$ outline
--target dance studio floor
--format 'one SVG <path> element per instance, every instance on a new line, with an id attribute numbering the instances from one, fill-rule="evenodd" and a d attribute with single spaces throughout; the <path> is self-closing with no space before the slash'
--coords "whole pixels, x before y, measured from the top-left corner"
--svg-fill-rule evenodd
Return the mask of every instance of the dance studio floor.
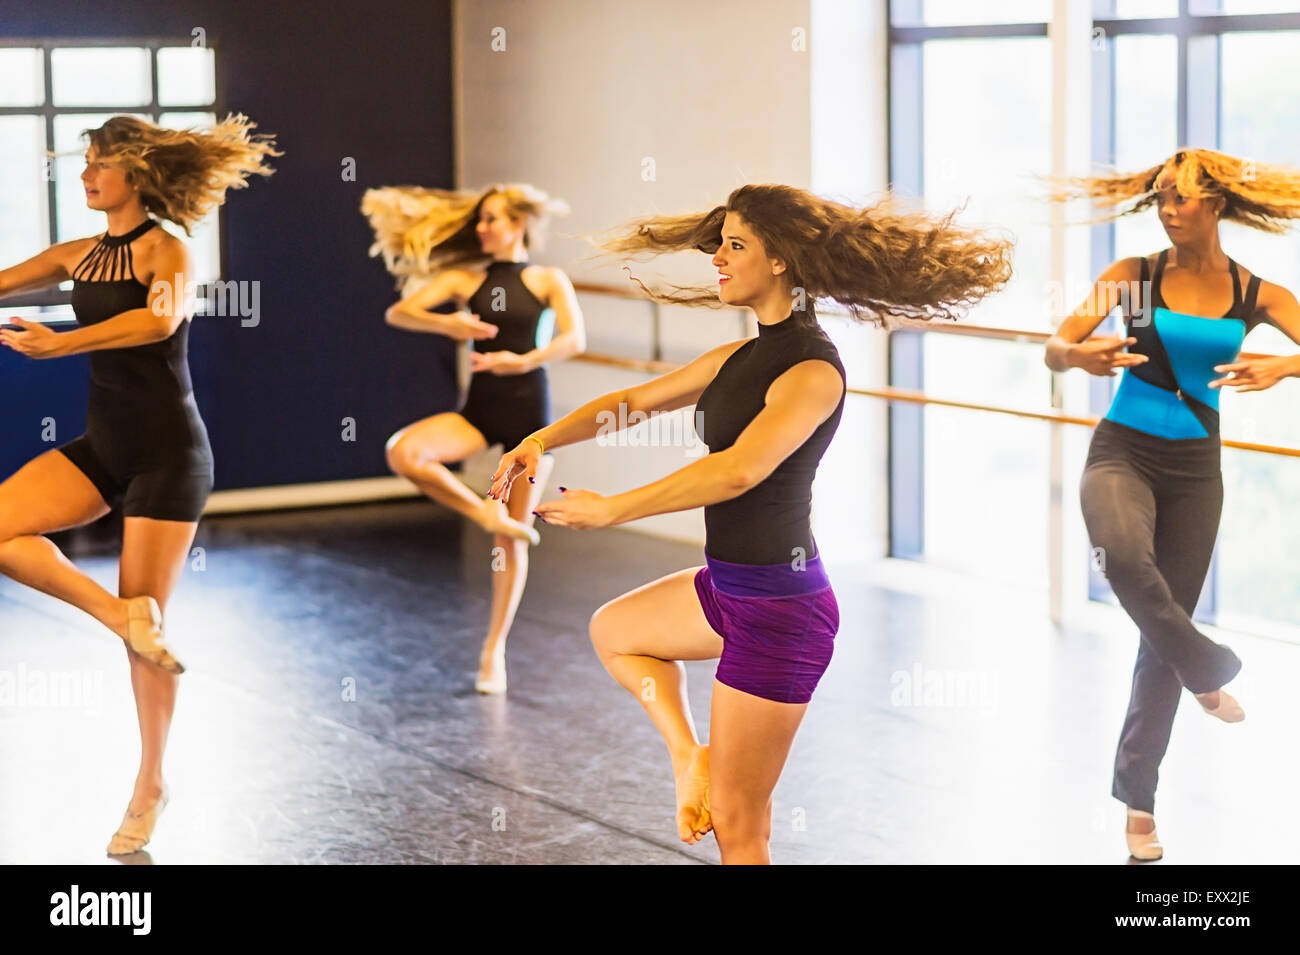
<path id="1" fill-rule="evenodd" d="M 471 688 L 490 597 L 490 537 L 429 502 L 402 502 L 204 520 L 200 530 L 201 562 L 187 571 L 168 613 L 172 636 L 187 665 L 167 762 L 172 800 L 143 863 L 717 863 L 715 842 L 685 848 L 674 836 L 672 783 L 665 748 L 633 699 L 609 679 L 589 645 L 585 623 L 599 603 L 664 573 L 703 562 L 700 548 L 620 530 L 584 532 L 544 527 L 509 648 L 511 690 L 506 698 L 480 698 Z M 1124 863 L 1122 808 L 1109 797 L 1110 762 L 1127 695 L 1135 635 L 1122 621 L 1108 632 L 1056 632 L 1035 603 L 974 586 L 930 597 L 862 581 L 879 569 L 837 566 L 827 554 L 844 618 L 834 661 L 811 707 L 774 800 L 773 857 L 780 863 Z M 98 863 L 128 799 L 137 759 L 136 729 L 122 646 L 81 613 L 0 577 L 0 680 L 8 673 L 10 695 L 0 700 L 0 863 Z M 1156 807 L 1168 863 L 1300 862 L 1293 741 L 1300 705 L 1293 688 L 1300 647 L 1232 635 L 1246 668 L 1235 685 L 1249 715 L 1246 723 L 1230 727 L 1206 717 L 1185 694 Z M 101 583 L 115 583 L 116 561 L 99 535 L 78 532 L 58 538 Z M 712 663 L 689 664 L 693 706 L 706 739 Z M 30 698 L 38 681 L 62 689 L 44 700 Z"/>

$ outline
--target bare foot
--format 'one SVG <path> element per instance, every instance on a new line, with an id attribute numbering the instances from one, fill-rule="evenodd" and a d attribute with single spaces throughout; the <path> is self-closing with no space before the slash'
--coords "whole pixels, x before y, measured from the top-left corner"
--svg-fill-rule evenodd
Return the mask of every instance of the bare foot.
<path id="1" fill-rule="evenodd" d="M 510 517 L 505 502 L 485 497 L 478 523 L 487 533 L 502 534 L 513 538 L 525 540 L 535 545 L 540 543 L 540 535 L 535 529 Z"/>
<path id="2" fill-rule="evenodd" d="M 137 788 L 129 804 L 121 825 L 111 839 L 107 849 L 108 855 L 128 855 L 139 851 L 150 841 L 159 816 L 168 803 L 167 788 L 163 786 Z"/>
<path id="3" fill-rule="evenodd" d="M 506 692 L 507 682 L 504 653 L 494 653 L 481 657 L 479 673 L 475 685 L 476 691 L 482 694 L 501 694 Z"/>
<path id="4" fill-rule="evenodd" d="M 677 806 L 676 819 L 680 839 L 689 844 L 694 844 L 713 828 L 708 797 L 708 745 L 701 745 L 696 748 L 685 766 L 676 778 L 676 796 Z"/>

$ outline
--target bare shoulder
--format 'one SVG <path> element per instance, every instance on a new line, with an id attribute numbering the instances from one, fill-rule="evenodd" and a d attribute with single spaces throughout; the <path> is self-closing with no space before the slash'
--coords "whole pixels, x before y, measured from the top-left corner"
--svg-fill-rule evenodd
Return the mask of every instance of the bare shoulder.
<path id="1" fill-rule="evenodd" d="M 102 237 L 102 233 L 98 235 L 65 241 L 51 246 L 46 254 L 50 256 L 70 276 L 76 267 L 95 246 Z"/>
<path id="2" fill-rule="evenodd" d="M 171 272 L 187 272 L 190 266 L 189 252 L 186 243 L 160 226 L 150 230 L 131 245 L 137 279 L 147 283 L 151 282 L 154 276 L 160 274 L 169 277 Z"/>
<path id="3" fill-rule="evenodd" d="M 557 300 L 564 300 L 574 294 L 572 283 L 563 269 L 553 266 L 530 265 L 521 272 L 521 278 L 535 293 L 540 300 L 549 306 L 553 306 Z"/>

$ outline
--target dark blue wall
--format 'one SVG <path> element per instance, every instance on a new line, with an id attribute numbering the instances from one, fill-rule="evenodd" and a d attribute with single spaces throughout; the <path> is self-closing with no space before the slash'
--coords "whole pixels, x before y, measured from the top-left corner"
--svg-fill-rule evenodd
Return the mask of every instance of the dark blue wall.
<path id="1" fill-rule="evenodd" d="M 11 2 L 0 3 L 0 35 L 15 37 L 174 37 L 187 42 L 194 27 L 203 27 L 217 57 L 219 114 L 242 111 L 275 137 L 286 155 L 275 160 L 276 174 L 229 193 L 225 211 L 225 279 L 261 282 L 260 325 L 244 328 L 237 317 L 197 317 L 192 330 L 190 358 L 197 398 L 213 442 L 218 489 L 387 475 L 382 442 L 402 424 L 455 406 L 454 351 L 447 339 L 393 330 L 383 323 L 383 311 L 397 296 L 380 260 L 366 257 L 372 235 L 358 205 L 366 187 L 391 184 L 454 185 L 449 0 L 386 0 L 340 5 L 267 0 L 251 3 L 209 0 L 145 3 L 126 0 Z M 86 358 L 29 362 L 4 349 L 0 372 L 7 422 L 33 422 L 32 427 L 5 427 L 0 468 L 43 451 L 37 428 L 41 418 L 69 407 L 84 412 Z M 356 182 L 341 181 L 343 157 L 356 158 Z M 356 420 L 356 442 L 341 440 L 345 416 Z M 59 414 L 60 441 L 76 436 Z"/>

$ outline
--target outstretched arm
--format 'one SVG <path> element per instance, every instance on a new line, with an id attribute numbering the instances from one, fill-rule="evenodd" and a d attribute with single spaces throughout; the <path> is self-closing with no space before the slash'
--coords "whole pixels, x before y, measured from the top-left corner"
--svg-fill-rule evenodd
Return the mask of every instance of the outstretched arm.
<path id="1" fill-rule="evenodd" d="M 1130 258 L 1116 261 L 1098 277 L 1089 295 L 1062 323 L 1046 344 L 1044 362 L 1052 371 L 1063 372 L 1072 367 L 1080 367 L 1094 375 L 1113 376 L 1116 368 L 1132 366 L 1147 361 L 1146 356 L 1124 353 L 1122 349 L 1137 340 L 1115 336 L 1089 339 L 1090 335 L 1122 300 L 1124 295 L 1146 294 L 1146 289 L 1137 290 L 1140 274 L 1140 259 Z"/>
<path id="2" fill-rule="evenodd" d="M 1223 378 L 1210 382 L 1210 387 L 1231 387 L 1241 392 L 1264 390 L 1286 377 L 1300 377 L 1300 354 L 1286 356 L 1263 356 L 1215 366 L 1215 371 L 1226 374 Z M 1300 345 L 1300 306 L 1295 295 L 1284 287 L 1265 282 L 1261 286 L 1258 302 L 1258 308 L 1264 319 L 1286 334 L 1294 342 Z"/>
<path id="3" fill-rule="evenodd" d="M 0 271 L 0 297 L 21 292 L 32 291 L 58 284 L 70 277 L 67 264 L 75 252 L 74 246 L 85 245 L 87 240 L 79 239 L 52 246 L 35 256 L 15 266 Z"/>
<path id="4" fill-rule="evenodd" d="M 168 339 L 190 314 L 187 292 L 190 265 L 187 250 L 180 241 L 164 243 L 152 257 L 152 271 L 155 277 L 148 294 L 146 306 L 120 313 L 104 321 L 59 333 L 42 324 L 18 319 L 13 320 L 22 330 L 0 330 L 0 342 L 29 357 L 36 358 L 60 357 L 98 350 L 134 347 Z"/>
<path id="5" fill-rule="evenodd" d="M 832 414 L 843 394 L 843 382 L 836 367 L 821 359 L 808 359 L 797 364 L 778 377 L 769 388 L 767 404 L 728 449 L 708 455 L 651 484 L 606 498 L 588 491 L 568 491 L 564 499 L 539 505 L 536 512 L 547 522 L 580 528 L 610 526 L 657 514 L 690 509 L 735 498 L 762 482 Z"/>

